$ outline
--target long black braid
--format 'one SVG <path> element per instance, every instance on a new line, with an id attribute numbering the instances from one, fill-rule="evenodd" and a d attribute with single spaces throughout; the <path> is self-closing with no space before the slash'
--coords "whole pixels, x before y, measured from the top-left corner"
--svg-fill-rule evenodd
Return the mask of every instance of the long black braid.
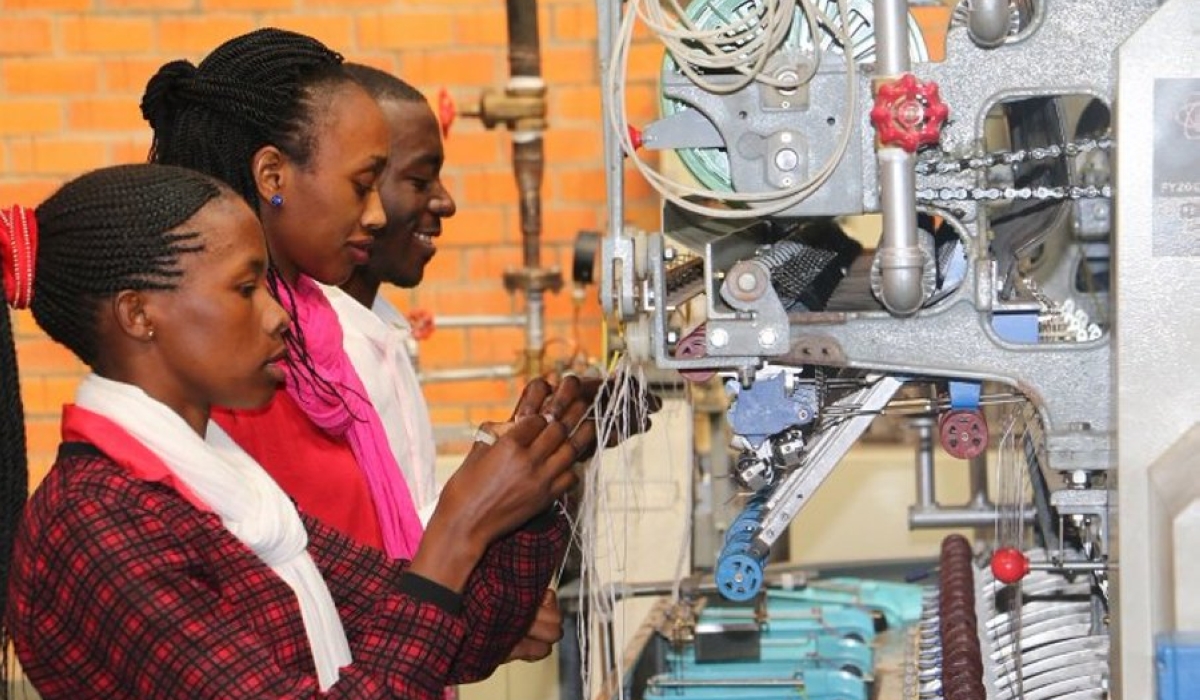
<path id="1" fill-rule="evenodd" d="M 203 249 L 196 233 L 170 232 L 228 189 L 214 179 L 183 168 L 145 164 L 116 166 L 91 172 L 66 184 L 36 209 L 39 238 L 31 307 L 35 320 L 51 338 L 67 347 L 86 363 L 93 364 L 98 358 L 97 318 L 104 301 L 123 289 L 174 289 L 180 276 L 179 257 Z M 0 315 L 0 488 L 0 576 L 0 610 L 5 610 L 15 534 L 29 485 L 23 410 L 21 402 L 11 320 L 7 310 Z M 0 629 L 0 698 L 7 698 L 10 631 L 5 623 Z"/>
<path id="2" fill-rule="evenodd" d="M 309 36 L 274 28 L 262 28 L 234 38 L 219 46 L 196 66 L 182 59 L 164 65 L 149 81 L 141 103 L 141 112 L 154 131 L 150 161 L 191 167 L 226 181 L 245 198 L 255 212 L 260 212 L 260 197 L 252 169 L 252 157 L 264 146 L 273 145 L 301 167 L 309 163 L 315 151 L 317 127 L 334 88 L 353 82 L 343 67 L 343 57 Z M 318 373 L 310 358 L 302 329 L 294 318 L 286 338 L 289 362 L 312 389 L 344 401 L 341 391 Z M 268 272 L 269 288 L 287 309 L 295 308 L 290 288 L 273 263 Z"/>

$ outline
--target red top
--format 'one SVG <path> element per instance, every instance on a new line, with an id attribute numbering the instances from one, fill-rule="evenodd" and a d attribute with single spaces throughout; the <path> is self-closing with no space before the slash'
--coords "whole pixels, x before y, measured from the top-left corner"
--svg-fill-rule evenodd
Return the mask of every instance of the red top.
<path id="1" fill-rule="evenodd" d="M 286 391 L 279 390 L 272 401 L 263 409 L 247 410 L 213 409 L 211 417 L 239 445 L 259 463 L 295 502 L 300 511 L 311 515 L 361 544 L 383 551 L 383 541 L 378 519 L 368 487 L 348 442 L 340 437 L 332 437 L 312 422 Z"/>

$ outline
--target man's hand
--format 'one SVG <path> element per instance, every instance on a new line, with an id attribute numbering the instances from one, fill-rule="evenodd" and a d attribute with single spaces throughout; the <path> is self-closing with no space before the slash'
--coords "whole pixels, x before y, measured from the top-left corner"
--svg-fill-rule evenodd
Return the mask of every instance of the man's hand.
<path id="1" fill-rule="evenodd" d="M 560 640 L 563 634 L 563 618 L 553 589 L 547 589 L 545 596 L 532 625 L 525 638 L 520 641 L 512 651 L 507 660 L 509 662 L 517 660 L 532 662 L 541 660 L 549 656 L 554 644 Z"/>

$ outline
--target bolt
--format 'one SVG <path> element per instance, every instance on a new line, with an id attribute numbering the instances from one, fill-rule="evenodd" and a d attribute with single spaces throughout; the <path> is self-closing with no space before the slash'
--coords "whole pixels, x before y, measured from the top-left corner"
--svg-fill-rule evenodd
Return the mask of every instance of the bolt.
<path id="1" fill-rule="evenodd" d="M 747 292 L 752 292 L 758 287 L 758 278 L 751 272 L 744 272 L 737 277 L 737 286 L 740 291 Z"/>
<path id="2" fill-rule="evenodd" d="M 799 163 L 799 156 L 795 150 L 789 148 L 779 149 L 775 156 L 775 165 L 779 170 L 788 171 L 795 169 Z"/>
<path id="3" fill-rule="evenodd" d="M 729 340 L 728 332 L 724 329 L 718 328 L 712 330 L 709 334 L 708 339 L 711 345 L 716 348 L 720 348 L 724 347 L 728 344 Z"/>
<path id="4" fill-rule="evenodd" d="M 779 137 L 780 142 L 784 144 L 788 144 L 792 142 L 794 136 L 789 132 L 782 132 Z"/>
<path id="5" fill-rule="evenodd" d="M 663 252 L 663 259 L 666 261 L 671 261 L 675 259 L 677 254 L 675 249 L 672 247 L 666 247 Z"/>
<path id="6" fill-rule="evenodd" d="M 781 179 L 781 185 L 784 187 L 790 187 L 793 183 L 793 179 L 789 176 L 788 176 Z"/>
<path id="7" fill-rule="evenodd" d="M 675 344 L 678 340 L 678 336 L 677 331 L 671 330 L 666 333 L 666 341 L 670 344 Z"/>
<path id="8" fill-rule="evenodd" d="M 778 339 L 778 335 L 774 328 L 765 328 L 759 331 L 758 340 L 761 347 L 765 348 L 769 348 L 775 345 Z"/>

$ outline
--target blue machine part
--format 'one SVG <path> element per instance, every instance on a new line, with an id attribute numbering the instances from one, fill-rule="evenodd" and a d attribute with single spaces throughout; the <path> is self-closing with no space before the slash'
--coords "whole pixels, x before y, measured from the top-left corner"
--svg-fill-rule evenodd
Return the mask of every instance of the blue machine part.
<path id="1" fill-rule="evenodd" d="M 809 700 L 868 700 L 868 688 L 863 679 L 849 672 L 831 669 L 811 669 L 789 677 L 763 675 L 758 668 L 753 666 L 732 667 L 722 664 L 695 667 L 694 677 L 680 678 L 670 674 L 659 674 L 648 681 L 645 698 L 681 698 L 685 700 L 795 700 L 800 697 Z"/>
<path id="2" fill-rule="evenodd" d="M 1010 312 L 1008 313 L 997 313 L 993 315 L 992 320 L 993 329 L 1000 338 L 1010 343 L 1029 344 L 1036 344 L 1039 340 L 1039 326 L 1037 312 Z"/>
<path id="3" fill-rule="evenodd" d="M 731 601 L 743 602 L 753 599 L 763 587 L 765 558 L 750 554 L 750 547 L 761 526 L 762 511 L 767 497 L 759 495 L 751 499 L 726 532 L 725 543 L 718 557 L 715 578 L 718 589 L 722 596 Z"/>
<path id="4" fill-rule="evenodd" d="M 962 381 L 950 381 L 948 387 L 949 396 L 951 409 L 967 409 L 974 410 L 980 407 L 981 390 L 982 386 L 980 382 Z"/>
<path id="5" fill-rule="evenodd" d="M 808 604 L 834 603 L 882 612 L 890 629 L 917 622 L 921 618 L 923 589 L 921 585 L 845 577 L 815 580 L 805 587 L 793 590 L 771 590 L 768 594 L 768 600 L 791 601 Z"/>
<path id="6" fill-rule="evenodd" d="M 766 630 L 771 635 L 799 637 L 804 636 L 818 636 L 848 639 L 866 642 L 874 640 L 876 633 L 873 615 L 867 610 L 835 604 L 815 605 L 809 603 L 774 599 L 773 591 L 768 596 L 768 620 Z M 701 622 L 717 623 L 722 620 L 731 621 L 746 620 L 750 612 L 745 608 L 723 607 L 709 607 L 704 610 L 700 618 Z"/>
<path id="7" fill-rule="evenodd" d="M 1159 635 L 1156 639 L 1156 647 L 1155 656 L 1157 671 L 1158 700 L 1192 700 L 1200 697 L 1200 632 L 1173 632 Z"/>
<path id="8" fill-rule="evenodd" d="M 807 425 L 815 418 L 817 411 L 817 395 L 815 387 L 806 384 L 798 386 L 789 394 L 787 390 L 786 373 L 781 371 L 771 376 L 758 379 L 749 388 L 731 382 L 732 392 L 736 394 L 728 412 L 728 419 L 733 432 L 742 436 L 756 449 L 769 437 L 793 426 Z"/>

